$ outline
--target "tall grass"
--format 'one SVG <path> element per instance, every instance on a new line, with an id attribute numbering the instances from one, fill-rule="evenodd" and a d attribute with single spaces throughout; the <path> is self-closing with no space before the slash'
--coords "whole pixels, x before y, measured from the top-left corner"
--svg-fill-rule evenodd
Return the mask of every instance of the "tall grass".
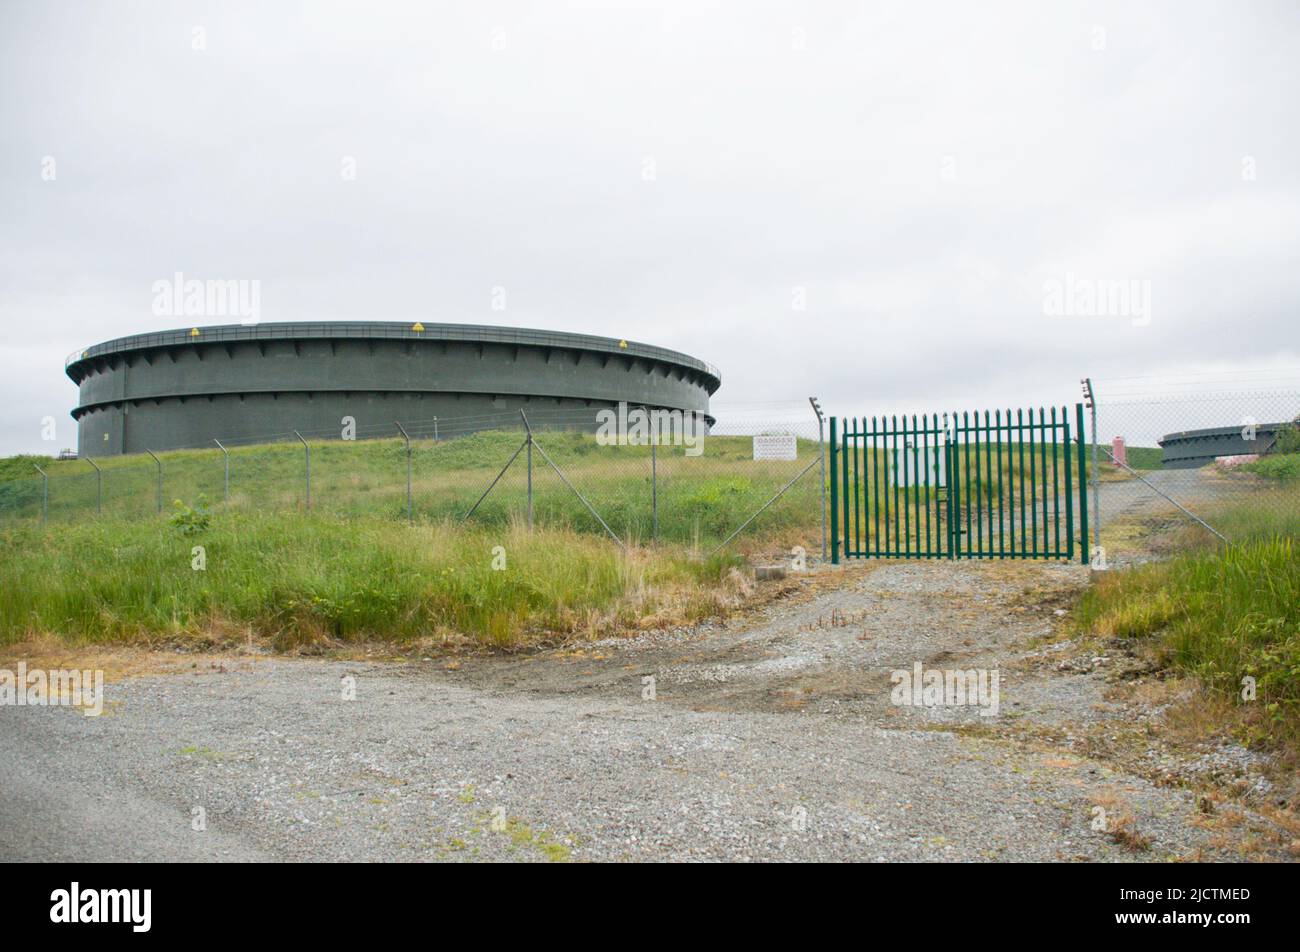
<path id="1" fill-rule="evenodd" d="M 400 642 L 464 637 L 500 646 L 519 645 L 552 634 L 605 631 L 650 620 L 691 621 L 720 610 L 734 595 L 733 559 L 725 557 L 702 563 L 673 550 L 634 550 L 627 556 L 605 539 L 561 530 L 533 532 L 514 525 L 501 530 L 425 525 L 413 527 L 385 519 L 280 514 L 219 514 L 209 529 L 189 537 L 163 521 L 97 521 L 47 530 L 25 525 L 0 531 L 0 644 L 48 632 L 73 642 L 261 639 L 283 649 L 310 643 L 376 638 Z M 202 546 L 206 568 L 195 570 L 196 545 Z"/>
<path id="2" fill-rule="evenodd" d="M 655 463 L 657 486 L 653 485 L 649 446 L 601 446 L 592 435 L 568 432 L 539 432 L 537 441 L 573 485 L 620 536 L 648 540 L 654 533 L 657 513 L 658 538 L 673 541 L 719 540 L 736 528 L 816 456 L 817 443 L 799 440 L 797 461 L 754 461 L 750 437 L 709 436 L 702 456 L 686 457 L 681 447 L 658 447 Z M 254 512 L 306 511 L 305 454 L 301 444 L 267 444 L 230 450 L 230 501 L 225 503 L 225 459 L 217 448 L 162 453 L 164 508 L 177 498 L 193 504 L 201 494 L 219 510 Z M 311 500 L 313 512 L 401 519 L 406 517 L 406 449 L 399 439 L 311 442 Z M 412 445 L 413 506 L 417 519 L 434 522 L 463 517 L 520 445 L 521 432 L 486 431 L 444 442 L 417 441 Z M 103 515 L 108 518 L 147 519 L 157 514 L 157 469 L 149 457 L 119 456 L 98 461 L 103 468 Z M 536 450 L 533 457 L 534 513 L 541 525 L 601 534 L 605 530 Z M 49 519 L 56 524 L 94 518 L 98 509 L 96 473 L 85 460 L 41 463 L 50 475 Z M 820 491 L 814 470 L 761 516 L 762 529 L 819 532 Z M 25 458 L 0 469 L 0 523 L 40 519 L 41 481 Z M 521 454 L 474 515 L 476 524 L 501 528 L 526 511 L 526 457 Z"/>
<path id="3" fill-rule="evenodd" d="M 1236 541 L 1223 548 L 1206 542 L 1167 561 L 1109 573 L 1084 595 L 1076 611 L 1076 622 L 1082 631 L 1150 642 L 1167 663 L 1200 680 L 1209 690 L 1229 699 L 1240 698 L 1245 677 L 1255 678 L 1258 706 L 1246 710 L 1246 721 L 1270 740 L 1296 746 L 1300 739 L 1300 501 L 1291 496 L 1286 507 L 1238 507 L 1215 512 L 1209 520 Z"/>
<path id="4" fill-rule="evenodd" d="M 1258 460 L 1244 464 L 1243 469 L 1265 478 L 1283 483 L 1289 483 L 1294 484 L 1300 481 L 1300 453 L 1293 452 L 1288 454 L 1268 455 L 1262 457 Z"/>

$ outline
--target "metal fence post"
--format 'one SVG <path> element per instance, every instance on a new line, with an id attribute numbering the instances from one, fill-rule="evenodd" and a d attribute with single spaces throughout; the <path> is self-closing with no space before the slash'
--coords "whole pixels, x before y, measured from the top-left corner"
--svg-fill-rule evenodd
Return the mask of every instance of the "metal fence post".
<path id="1" fill-rule="evenodd" d="M 1076 404 L 1077 440 L 1078 445 L 1077 460 L 1079 482 L 1078 497 L 1080 512 L 1081 563 L 1085 565 L 1090 564 L 1090 554 L 1088 534 L 1087 489 L 1087 477 L 1084 444 L 1084 421 L 1082 404 Z"/>
<path id="2" fill-rule="evenodd" d="M 93 460 L 88 457 L 84 457 L 89 464 L 96 470 L 97 476 L 97 515 L 102 514 L 102 470 Z"/>
<path id="3" fill-rule="evenodd" d="M 652 491 L 652 539 L 657 539 L 659 522 L 658 517 L 657 492 L 657 450 L 658 434 L 652 434 L 651 447 Z"/>
<path id="4" fill-rule="evenodd" d="M 294 434 L 304 446 L 305 450 L 306 471 L 305 469 L 306 481 L 306 493 L 305 502 L 307 511 L 311 510 L 311 484 L 310 447 L 307 442 L 298 431 L 294 430 Z"/>
<path id="5" fill-rule="evenodd" d="M 820 480 L 821 510 L 821 555 L 823 562 L 827 556 L 826 489 L 826 478 L 824 438 L 824 426 L 822 410 L 816 397 L 810 397 L 809 399 L 818 421 L 819 466 Z"/>
<path id="6" fill-rule="evenodd" d="M 1072 471 L 1070 455 L 1071 445 L 1070 423 L 1067 407 L 1062 406 L 1062 415 L 1064 447 L 1062 452 L 1063 460 L 1067 550 L 1066 560 L 1072 562 L 1074 554 L 1074 518 L 1075 494 L 1073 490 Z M 1081 411 L 1081 404 L 1076 404 L 1077 411 Z M 1059 543 L 1057 556 L 1060 556 Z M 1081 433 L 1075 435 L 1081 438 Z M 1056 464 L 1054 456 L 1054 469 Z"/>
<path id="7" fill-rule="evenodd" d="M 1097 435 L 1097 402 L 1091 378 L 1085 378 L 1084 383 L 1086 401 L 1091 415 L 1091 446 L 1092 468 L 1091 482 L 1093 505 L 1093 541 L 1099 551 L 1101 544 L 1100 535 L 1101 523 L 1099 489 L 1099 461 Z"/>
<path id="8" fill-rule="evenodd" d="M 838 522 L 838 487 L 836 475 L 837 454 L 838 448 L 837 417 L 830 417 L 830 440 L 829 459 L 831 476 L 830 483 L 830 516 L 831 558 L 832 564 L 838 565 L 840 561 L 840 552 Z"/>
<path id="9" fill-rule="evenodd" d="M 412 478 L 412 450 L 410 437 L 400 422 L 394 422 L 405 440 L 407 469 L 406 476 L 407 503 L 408 515 L 408 524 L 413 524 Z"/>
<path id="10" fill-rule="evenodd" d="M 437 416 L 433 416 L 433 427 L 434 431 L 433 436 L 435 443 L 439 441 L 438 430 L 438 420 Z"/>
<path id="11" fill-rule="evenodd" d="M 46 526 L 48 519 L 48 474 L 38 465 L 34 464 L 35 468 L 43 477 L 43 491 L 42 514 L 42 526 Z"/>
<path id="12" fill-rule="evenodd" d="M 163 473 L 161 461 L 152 451 L 146 448 L 145 452 L 153 458 L 157 466 L 157 490 L 156 494 L 157 510 L 160 515 L 163 510 Z"/>
<path id="13" fill-rule="evenodd" d="M 530 533 L 533 528 L 533 467 L 532 460 L 533 436 L 531 429 L 524 411 L 520 410 L 526 430 L 526 459 L 527 481 L 527 514 L 528 526 Z"/>
<path id="14" fill-rule="evenodd" d="M 221 442 L 214 438 L 213 442 L 220 448 L 224 456 L 224 494 L 223 498 L 225 503 L 229 503 L 230 464 L 229 453 Z"/>

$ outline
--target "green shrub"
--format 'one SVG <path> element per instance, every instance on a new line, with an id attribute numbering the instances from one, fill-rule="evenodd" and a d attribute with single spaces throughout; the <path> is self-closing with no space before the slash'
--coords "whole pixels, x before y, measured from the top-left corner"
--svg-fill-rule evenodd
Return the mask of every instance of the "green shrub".
<path id="1" fill-rule="evenodd" d="M 211 513 L 205 496 L 201 494 L 195 508 L 184 504 L 180 499 L 173 501 L 174 512 L 169 521 L 172 526 L 176 527 L 183 536 L 194 536 L 206 531 L 211 525 Z"/>

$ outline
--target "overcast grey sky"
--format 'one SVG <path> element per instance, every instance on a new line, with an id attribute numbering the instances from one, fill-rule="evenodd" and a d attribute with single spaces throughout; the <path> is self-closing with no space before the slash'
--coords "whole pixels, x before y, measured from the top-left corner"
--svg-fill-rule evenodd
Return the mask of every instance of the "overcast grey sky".
<path id="1" fill-rule="evenodd" d="M 57 446 L 75 446 L 75 388 L 61 372 L 66 353 L 107 338 L 195 322 L 154 314 L 152 284 L 182 271 L 189 278 L 260 281 L 262 321 L 390 319 L 505 324 L 596 333 L 677 348 L 721 367 L 720 404 L 803 399 L 813 392 L 835 413 L 1074 400 L 1079 379 L 1226 369 L 1296 376 L 1300 290 L 1300 5 L 1293 3 L 482 3 L 1 2 L 0 7 L 0 453 L 55 450 L 41 439 L 41 417 L 58 418 Z M 1050 289 L 1108 280 L 1150 294 L 1146 315 L 1052 312 Z M 506 310 L 492 310 L 492 288 L 505 288 Z"/>

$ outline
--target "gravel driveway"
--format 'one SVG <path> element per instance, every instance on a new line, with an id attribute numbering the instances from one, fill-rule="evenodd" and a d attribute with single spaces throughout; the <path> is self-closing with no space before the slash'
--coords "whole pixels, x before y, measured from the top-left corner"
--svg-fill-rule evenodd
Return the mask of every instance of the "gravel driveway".
<path id="1" fill-rule="evenodd" d="M 373 663 L 231 656 L 178 672 L 111 681 L 106 712 L 96 719 L 67 708 L 0 708 L 0 859 L 9 860 L 1025 860 L 1227 858 L 1199 817 L 1193 792 L 1159 785 L 1079 753 L 1075 740 L 1121 711 L 1106 700 L 1104 671 L 1063 671 L 1044 642 L 1087 573 L 1076 566 L 936 562 L 863 565 L 812 573 L 744 620 L 518 656 Z M 919 664 L 928 669 L 997 669 L 1001 680 L 998 716 L 983 716 L 976 707 L 916 707 L 891 704 L 891 672 Z M 1127 815 L 1150 847 L 1138 850 L 1094 823 L 1098 806 Z M 355 700 L 344 699 L 347 678 L 355 679 Z"/>

